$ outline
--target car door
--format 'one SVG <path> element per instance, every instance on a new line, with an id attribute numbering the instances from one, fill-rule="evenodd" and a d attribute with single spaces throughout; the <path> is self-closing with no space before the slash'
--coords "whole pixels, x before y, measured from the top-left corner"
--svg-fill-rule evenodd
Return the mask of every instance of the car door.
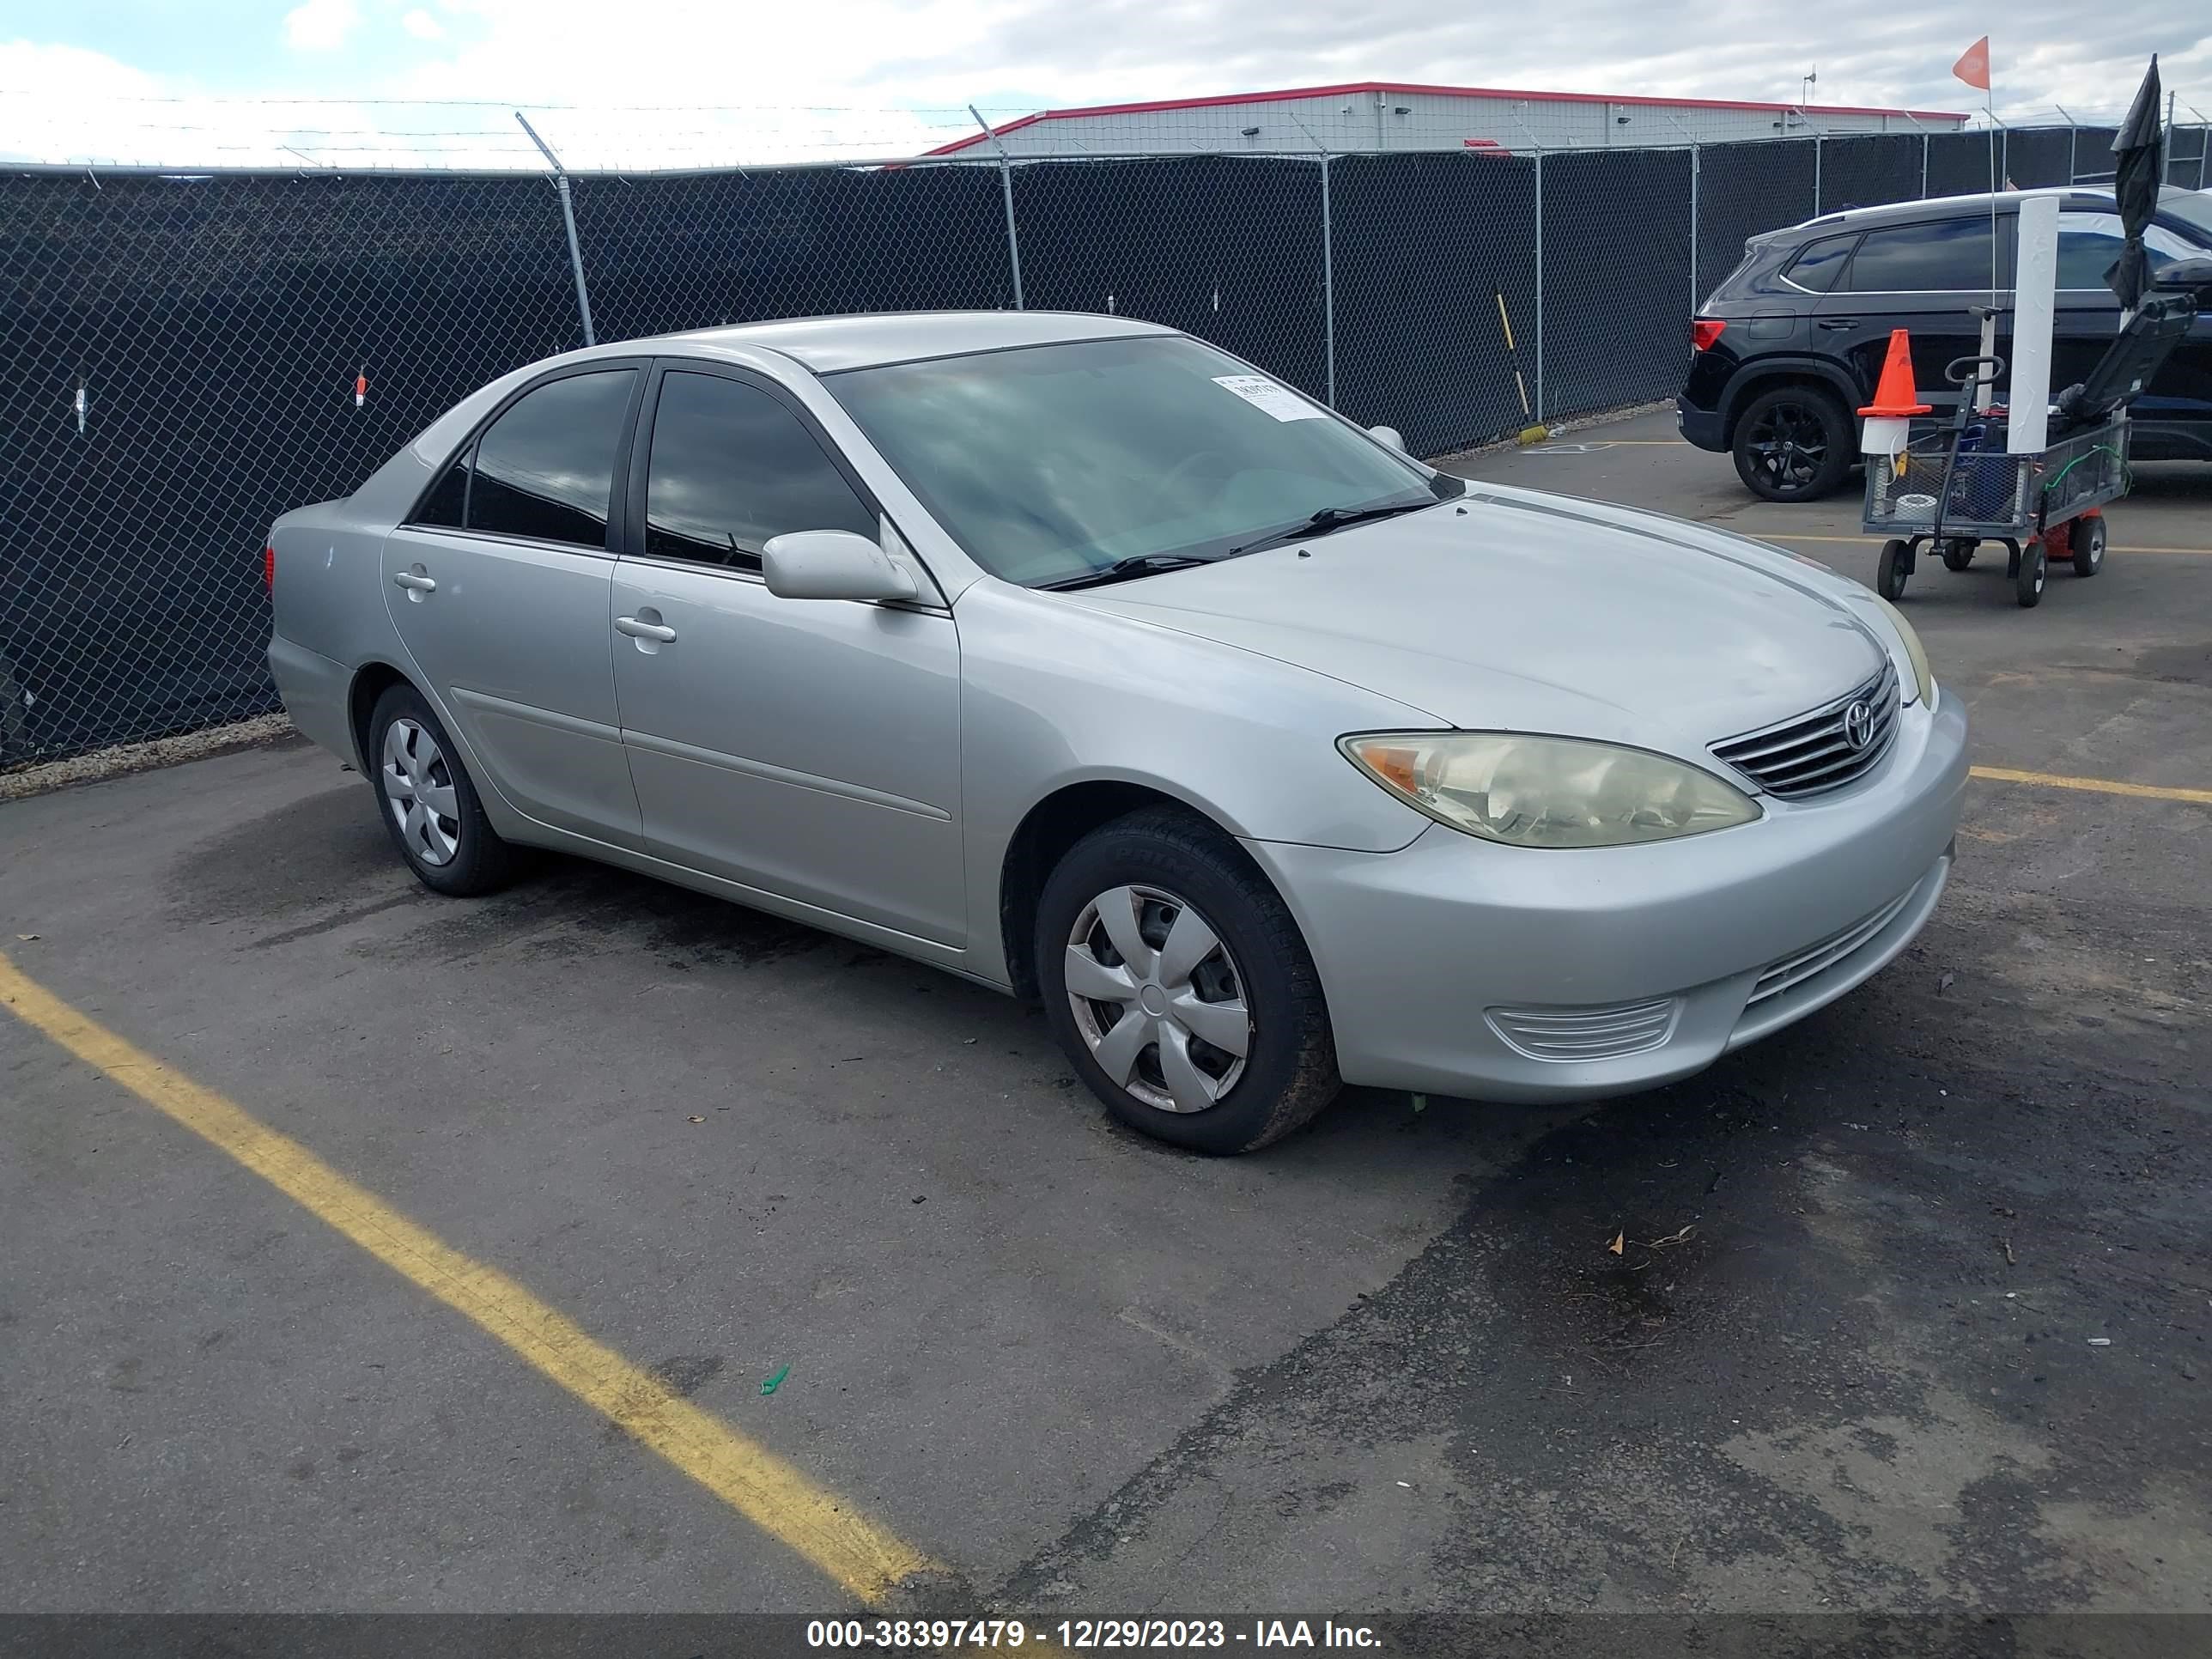
<path id="1" fill-rule="evenodd" d="M 610 528 L 647 365 L 593 362 L 555 372 L 507 401 L 461 450 L 408 520 L 385 539 L 384 590 L 392 621 L 421 678 L 505 798 L 525 814 L 547 824 L 635 848 L 641 817 L 616 716 L 610 624 L 614 558 Z"/>
<path id="2" fill-rule="evenodd" d="M 687 362 L 659 371 L 634 454 L 629 537 L 614 578 L 616 696 L 648 849 L 683 865 L 915 937 L 955 947 L 965 942 L 965 891 L 959 825 L 959 646 L 955 621 L 944 605 L 779 599 L 760 574 L 762 544 L 787 531 L 838 529 L 879 538 L 888 523 L 797 402 L 763 376 Z"/>
<path id="3" fill-rule="evenodd" d="M 1822 349 L 1844 356 L 1869 396 L 1877 384 L 1893 329 L 1909 328 L 1915 380 L 1921 400 L 1940 410 L 1956 406 L 1956 389 L 1945 376 L 1948 363 L 1979 353 L 1978 320 L 1968 307 L 1990 304 L 1993 246 L 1997 256 L 1998 303 L 2009 313 L 2014 215 L 2000 213 L 1994 233 L 1986 211 L 1872 227 L 1863 235 L 1847 265 L 1814 311 L 1815 340 Z M 2006 320 L 2000 318 L 2000 356 Z"/>

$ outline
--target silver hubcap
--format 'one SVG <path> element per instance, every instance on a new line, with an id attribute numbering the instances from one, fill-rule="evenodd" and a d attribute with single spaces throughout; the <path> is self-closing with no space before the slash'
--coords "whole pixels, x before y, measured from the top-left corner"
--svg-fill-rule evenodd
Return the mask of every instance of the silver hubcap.
<path id="1" fill-rule="evenodd" d="M 1102 1070 L 1134 1098 L 1159 1110 L 1193 1114 L 1212 1108 L 1235 1086 L 1243 1073 L 1252 1035 L 1240 971 L 1216 933 L 1194 908 L 1162 890 L 1133 884 L 1102 892 L 1079 915 L 1070 933 L 1064 963 L 1065 985 L 1077 1028 Z"/>
<path id="2" fill-rule="evenodd" d="M 451 768 L 429 732 L 414 720 L 402 718 L 388 726 L 382 750 L 380 779 L 389 808 L 409 853 L 428 866 L 444 866 L 454 857 L 459 848 L 457 793 Z"/>

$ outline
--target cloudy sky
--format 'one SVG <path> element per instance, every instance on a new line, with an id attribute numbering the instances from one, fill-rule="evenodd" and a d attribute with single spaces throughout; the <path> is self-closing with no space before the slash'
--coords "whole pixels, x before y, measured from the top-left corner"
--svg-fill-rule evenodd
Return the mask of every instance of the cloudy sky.
<path id="1" fill-rule="evenodd" d="M 527 165 L 535 156 L 507 112 L 519 104 L 573 166 L 712 165 L 730 161 L 906 154 L 969 129 L 962 106 L 974 101 L 994 120 L 1037 108 L 1369 79 L 1626 94 L 1796 100 L 1807 71 L 1818 70 L 1811 101 L 1967 110 L 1978 98 L 1949 78 L 1949 64 L 1978 34 L 1993 33 L 1998 114 L 2013 121 L 2116 115 L 2154 50 L 2183 104 L 2212 110 L 2212 7 L 2165 0 L 2014 0 L 2004 6 L 1948 0 L 1830 0 L 1818 5 L 1709 0 L 1693 8 L 1633 0 L 1550 0 L 1547 5 L 1441 5 L 1424 0 L 0 0 L 0 159 L 200 163 Z"/>

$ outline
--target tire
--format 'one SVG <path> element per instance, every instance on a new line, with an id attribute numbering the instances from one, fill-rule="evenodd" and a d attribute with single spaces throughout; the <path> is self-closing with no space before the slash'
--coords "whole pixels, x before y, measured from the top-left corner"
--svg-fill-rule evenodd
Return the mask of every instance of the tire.
<path id="1" fill-rule="evenodd" d="M 1879 558 L 1877 591 L 1884 599 L 1894 602 L 1903 596 L 1908 579 L 1909 544 L 1902 539 L 1893 538 L 1884 544 Z"/>
<path id="2" fill-rule="evenodd" d="M 1809 385 L 1784 385 L 1755 396 L 1736 418 L 1730 451 L 1741 481 L 1755 495 L 1767 501 L 1784 502 L 1811 501 L 1832 494 L 1843 483 L 1856 459 L 1852 417 L 1833 392 Z"/>
<path id="3" fill-rule="evenodd" d="M 2015 580 L 2017 603 L 2023 608 L 2031 608 L 2040 603 L 2047 577 L 2048 558 L 2043 542 L 2039 538 L 2024 546 L 2020 556 Z"/>
<path id="4" fill-rule="evenodd" d="M 2076 577 L 2093 577 L 2101 570 L 2104 562 L 2107 535 L 2106 522 L 2101 514 L 2076 520 L 2071 523 L 2071 563 Z"/>
<path id="5" fill-rule="evenodd" d="M 490 893 L 510 881 L 516 862 L 514 849 L 494 831 L 453 742 L 425 699 L 410 685 L 393 685 L 378 700 L 370 719 L 366 747 L 380 817 L 400 855 L 423 884 L 441 894 L 463 897 Z M 410 809 L 418 803 L 427 810 L 417 815 Z"/>
<path id="6" fill-rule="evenodd" d="M 1946 568 L 1955 573 L 1966 571 L 1972 565 L 1976 550 L 1971 540 L 1947 538 L 1942 544 L 1942 558 Z"/>
<path id="7" fill-rule="evenodd" d="M 1051 1029 L 1077 1073 L 1120 1121 L 1144 1134 L 1188 1150 L 1218 1156 L 1253 1151 L 1291 1133 L 1334 1099 L 1341 1089 L 1328 1011 L 1310 951 L 1282 899 L 1226 835 L 1178 808 L 1145 809 L 1098 828 L 1077 843 L 1045 878 L 1034 933 L 1038 980 Z M 1217 1013 L 1184 1019 L 1176 1010 L 1241 1000 L 1246 1021 Z M 1100 998 L 1071 996 L 1069 973 L 1079 974 L 1079 988 L 1108 991 Z M 1145 952 L 1125 955 L 1114 936 Z M 1131 1041 L 1112 1040 L 1128 1021 Z"/>

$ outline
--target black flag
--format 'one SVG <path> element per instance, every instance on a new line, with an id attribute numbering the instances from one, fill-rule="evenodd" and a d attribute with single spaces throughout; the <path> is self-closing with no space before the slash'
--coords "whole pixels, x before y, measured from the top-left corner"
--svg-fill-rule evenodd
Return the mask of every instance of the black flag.
<path id="1" fill-rule="evenodd" d="M 2148 266 L 2142 238 L 2157 205 L 2163 168 L 2163 131 L 2160 117 L 2161 89 L 2156 55 L 2112 145 L 2117 158 L 2114 186 L 2125 238 L 2119 258 L 2106 275 L 2106 281 L 2126 309 L 2136 308 L 2148 286 Z"/>

